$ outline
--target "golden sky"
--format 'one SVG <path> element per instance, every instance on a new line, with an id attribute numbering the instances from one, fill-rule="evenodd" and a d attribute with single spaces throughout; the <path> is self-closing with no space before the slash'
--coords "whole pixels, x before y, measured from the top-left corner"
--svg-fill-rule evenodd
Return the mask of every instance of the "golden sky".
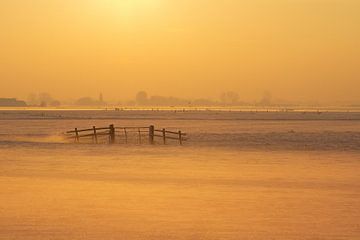
<path id="1" fill-rule="evenodd" d="M 139 89 L 152 94 L 194 98 L 199 97 L 217 98 L 222 92 L 230 90 L 238 92 L 243 100 L 259 99 L 264 91 L 270 91 L 274 97 L 282 99 L 331 102 L 338 101 L 360 102 L 360 0 L 128 0 L 0 0 L 0 97 L 17 97 L 25 99 L 32 92 L 47 92 L 60 99 L 87 96 L 96 97 L 101 91 L 107 99 L 131 99 Z"/>

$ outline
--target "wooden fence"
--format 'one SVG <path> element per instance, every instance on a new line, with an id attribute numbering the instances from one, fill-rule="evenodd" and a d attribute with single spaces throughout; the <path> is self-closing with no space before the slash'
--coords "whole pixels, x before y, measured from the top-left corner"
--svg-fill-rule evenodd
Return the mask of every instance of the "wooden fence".
<path id="1" fill-rule="evenodd" d="M 115 127 L 113 124 L 108 127 L 102 127 L 98 128 L 94 126 L 92 128 L 84 129 L 80 129 L 76 128 L 71 131 L 67 131 L 65 134 L 68 139 L 73 139 L 75 143 L 79 143 L 81 139 L 91 139 L 92 142 L 97 144 L 101 142 L 100 139 L 101 137 L 103 141 L 105 136 L 105 141 L 111 144 L 120 143 L 128 143 L 130 139 L 130 134 L 132 137 L 136 135 L 137 141 L 139 144 L 144 143 L 146 138 L 150 144 L 155 144 L 157 138 L 161 138 L 163 144 L 166 144 L 168 140 L 174 140 L 178 141 L 181 146 L 187 139 L 187 135 L 181 131 L 171 131 L 164 129 L 157 129 L 152 125 L 148 127 Z M 117 141 L 118 138 L 122 139 L 124 141 Z"/>

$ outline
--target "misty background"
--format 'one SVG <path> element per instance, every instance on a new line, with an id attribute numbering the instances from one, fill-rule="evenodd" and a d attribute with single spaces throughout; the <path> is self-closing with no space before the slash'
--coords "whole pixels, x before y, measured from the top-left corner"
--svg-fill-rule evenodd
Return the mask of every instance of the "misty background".
<path id="1" fill-rule="evenodd" d="M 272 1 L 258 0 L 235 1 L 231 0 L 168 1 L 164 0 L 91 0 L 87 1 L 53 0 L 28 1 L 24 0 L 0 1 L 0 83 L 0 98 L 16 98 L 24 100 L 30 105 L 40 106 L 121 104 L 160 105 L 257 104 L 285 104 L 360 105 L 360 76 L 358 64 L 360 60 L 360 2 L 353 0 L 334 0 L 330 1 L 316 0 L 276 0 Z M 137 93 L 143 89 L 148 93 L 146 98 L 138 98 Z M 103 100 L 98 96 L 103 93 Z"/>
<path id="2" fill-rule="evenodd" d="M 327 105 L 322 105 L 316 102 L 293 102 L 274 98 L 270 92 L 264 92 L 260 98 L 251 102 L 242 100 L 240 95 L 237 92 L 229 91 L 222 93 L 217 99 L 202 98 L 188 99 L 171 96 L 167 96 L 153 95 L 149 94 L 145 91 L 139 91 L 133 98 L 124 100 L 109 100 L 101 93 L 96 97 L 87 96 L 74 99 L 65 99 L 60 100 L 56 99 L 49 93 L 30 93 L 25 101 L 14 98 L 0 98 L 0 107 L 23 107 L 27 106 L 32 107 L 50 107 L 54 108 L 65 107 L 114 107 L 118 106 L 129 107 L 180 107 L 200 107 L 204 106 L 209 107 L 238 107 L 242 106 L 265 107 L 323 107 Z M 360 104 L 346 104 L 344 105 L 336 105 L 343 107 L 360 107 Z"/>

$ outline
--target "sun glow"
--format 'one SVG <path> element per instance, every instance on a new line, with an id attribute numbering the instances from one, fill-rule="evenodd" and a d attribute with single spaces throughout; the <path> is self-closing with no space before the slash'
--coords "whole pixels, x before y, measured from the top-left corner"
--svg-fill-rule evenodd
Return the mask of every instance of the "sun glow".
<path id="1" fill-rule="evenodd" d="M 96 1 L 98 7 L 99 5 L 104 8 L 105 8 L 111 12 L 124 17 L 130 17 L 135 16 L 146 15 L 152 12 L 160 7 L 161 5 L 162 0 L 104 0 L 100 1 Z"/>

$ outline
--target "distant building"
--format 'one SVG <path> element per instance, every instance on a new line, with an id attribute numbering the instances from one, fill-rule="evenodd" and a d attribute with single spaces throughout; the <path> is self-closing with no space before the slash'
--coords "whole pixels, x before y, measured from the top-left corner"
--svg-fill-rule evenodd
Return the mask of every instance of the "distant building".
<path id="1" fill-rule="evenodd" d="M 15 98 L 0 98 L 0 107 L 24 107 L 28 105 L 23 101 L 18 100 Z"/>

